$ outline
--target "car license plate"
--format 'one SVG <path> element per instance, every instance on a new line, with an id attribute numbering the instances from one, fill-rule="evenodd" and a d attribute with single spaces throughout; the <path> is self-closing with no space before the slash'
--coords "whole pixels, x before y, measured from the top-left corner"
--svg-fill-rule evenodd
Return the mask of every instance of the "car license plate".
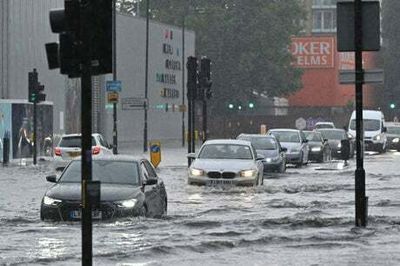
<path id="1" fill-rule="evenodd" d="M 81 211 L 79 210 L 75 210 L 70 212 L 70 218 L 75 219 L 81 219 Z M 101 219 L 102 217 L 102 212 L 98 210 L 92 210 L 92 219 Z"/>
<path id="2" fill-rule="evenodd" d="M 215 179 L 217 180 L 209 180 L 207 181 L 207 185 L 211 186 L 214 185 L 232 185 L 233 183 L 233 181 L 231 180 Z"/>
<path id="3" fill-rule="evenodd" d="M 68 155 L 71 157 L 76 157 L 81 155 L 81 152 L 80 151 L 77 151 L 73 152 L 68 152 Z"/>

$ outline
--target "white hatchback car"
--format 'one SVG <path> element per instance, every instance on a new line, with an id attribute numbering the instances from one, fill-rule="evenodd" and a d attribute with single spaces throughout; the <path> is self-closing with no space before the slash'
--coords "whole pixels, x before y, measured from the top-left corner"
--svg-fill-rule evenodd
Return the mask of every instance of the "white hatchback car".
<path id="1" fill-rule="evenodd" d="M 210 140 L 205 142 L 201 147 L 197 155 L 189 154 L 189 156 L 195 159 L 189 167 L 188 180 L 188 184 L 205 185 L 234 185 L 255 186 L 263 184 L 263 156 L 257 156 L 256 150 L 249 141 L 239 140 L 219 139 L 221 140 Z"/>
<path id="2" fill-rule="evenodd" d="M 61 137 L 60 143 L 54 148 L 54 160 L 56 164 L 56 167 L 65 167 L 73 158 L 81 156 L 81 134 L 66 134 Z M 97 133 L 92 133 L 92 156 L 99 157 L 104 156 L 108 156 L 113 155 L 112 148 L 103 137 L 102 135 Z"/>

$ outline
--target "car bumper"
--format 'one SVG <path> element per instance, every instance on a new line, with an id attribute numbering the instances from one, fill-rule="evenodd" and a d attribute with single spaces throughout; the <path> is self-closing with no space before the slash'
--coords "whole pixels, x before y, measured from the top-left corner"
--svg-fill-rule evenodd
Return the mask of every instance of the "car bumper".
<path id="1" fill-rule="evenodd" d="M 323 159 L 323 151 L 310 151 L 309 154 L 309 160 L 313 161 L 317 161 Z"/>
<path id="2" fill-rule="evenodd" d="M 274 162 L 267 162 L 263 161 L 264 171 L 263 169 L 264 174 L 265 172 L 269 172 L 279 170 L 282 166 L 283 161 L 282 163 L 282 161 Z"/>
<path id="3" fill-rule="evenodd" d="M 300 151 L 299 153 L 287 153 L 286 156 L 286 162 L 289 163 L 302 163 L 302 159 Z"/>
<path id="4" fill-rule="evenodd" d="M 48 205 L 41 204 L 41 213 L 40 215 L 42 220 L 63 221 L 79 221 L 82 219 L 77 215 L 77 211 L 81 215 L 81 209 L 80 204 L 76 203 L 61 203 L 56 206 Z M 141 207 L 137 204 L 132 208 L 121 208 L 112 203 L 103 203 L 97 208 L 93 208 L 92 212 L 93 214 L 92 216 L 93 220 L 107 220 L 115 218 L 124 217 L 128 217 L 137 216 L 141 215 Z"/>
<path id="5" fill-rule="evenodd" d="M 364 147 L 365 151 L 378 151 L 383 147 L 384 143 L 368 139 L 369 140 L 364 140 Z"/>
<path id="6" fill-rule="evenodd" d="M 189 184 L 198 185 L 215 186 L 213 185 L 223 185 L 244 186 L 252 186 L 256 184 L 257 176 L 255 177 L 246 178 L 242 177 L 238 177 L 230 179 L 226 178 L 219 178 L 199 177 L 189 176 L 188 178 L 188 182 Z"/>

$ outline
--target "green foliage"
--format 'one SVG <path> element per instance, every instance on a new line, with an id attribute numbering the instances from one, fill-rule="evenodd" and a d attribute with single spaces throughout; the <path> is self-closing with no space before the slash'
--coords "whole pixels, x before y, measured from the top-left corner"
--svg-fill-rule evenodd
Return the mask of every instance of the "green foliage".
<path id="1" fill-rule="evenodd" d="M 292 58 L 288 49 L 290 45 L 290 37 L 298 34 L 301 29 L 301 20 L 305 19 L 306 13 L 300 1 L 296 0 L 196 0 L 150 0 L 151 18 L 166 23 L 181 26 L 185 17 L 186 27 L 196 32 L 196 52 L 198 57 L 204 55 L 212 60 L 212 75 L 214 96 L 211 102 L 212 108 L 224 109 L 226 99 L 240 99 L 244 101 L 254 98 L 254 92 L 262 93 L 271 96 L 282 96 L 290 94 L 301 87 L 301 71 L 290 66 Z M 146 0 L 140 2 L 141 15 L 145 14 Z"/>

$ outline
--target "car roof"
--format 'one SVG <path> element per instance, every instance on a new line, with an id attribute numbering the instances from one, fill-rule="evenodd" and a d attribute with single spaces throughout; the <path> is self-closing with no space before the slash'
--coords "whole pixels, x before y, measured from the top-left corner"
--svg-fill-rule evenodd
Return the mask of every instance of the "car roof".
<path id="1" fill-rule="evenodd" d="M 335 123 L 326 121 L 323 121 L 315 123 L 315 125 L 325 124 L 334 125 L 334 124 Z"/>
<path id="2" fill-rule="evenodd" d="M 252 134 L 242 133 L 237 136 L 239 137 L 261 137 L 270 138 L 274 138 L 276 137 L 272 135 L 260 134 Z"/>
<path id="3" fill-rule="evenodd" d="M 269 132 L 280 131 L 294 132 L 298 132 L 301 131 L 297 129 L 283 128 L 273 128 L 275 129 L 270 129 Z"/>
<path id="4" fill-rule="evenodd" d="M 60 137 L 62 138 L 67 137 L 80 137 L 83 135 L 80 133 L 74 133 L 70 134 L 64 134 Z M 98 136 L 101 134 L 97 133 L 92 133 L 92 136 Z"/>
<path id="5" fill-rule="evenodd" d="M 92 157 L 92 161 L 125 161 L 130 162 L 128 161 L 133 161 L 137 162 L 143 160 L 147 160 L 146 158 L 138 156 L 130 155 L 115 155 L 111 156 L 103 156 L 99 157 L 95 156 Z M 81 159 L 80 155 L 79 157 L 74 158 L 73 161 L 80 161 Z"/>
<path id="6" fill-rule="evenodd" d="M 343 129 L 337 128 L 319 128 L 315 130 L 319 132 L 324 131 L 336 131 L 347 132 Z"/>
<path id="7" fill-rule="evenodd" d="M 211 144 L 232 144 L 243 145 L 250 146 L 252 142 L 244 140 L 230 139 L 215 139 L 213 140 L 208 140 L 202 145 Z"/>

